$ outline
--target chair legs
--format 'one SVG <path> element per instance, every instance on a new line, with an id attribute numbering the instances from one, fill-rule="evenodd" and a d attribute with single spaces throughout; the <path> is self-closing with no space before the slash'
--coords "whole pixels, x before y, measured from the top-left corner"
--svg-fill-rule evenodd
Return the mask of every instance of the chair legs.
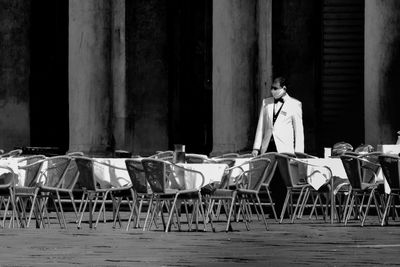
<path id="1" fill-rule="evenodd" d="M 370 207 L 373 200 L 374 207 L 375 207 L 380 224 L 383 225 L 384 223 L 387 210 L 387 204 L 385 207 L 383 216 L 379 207 L 379 203 L 376 197 L 376 192 L 374 187 L 368 192 L 363 192 L 351 191 L 348 197 L 350 204 L 347 199 L 346 206 L 344 212 L 344 220 L 345 218 L 344 224 L 347 225 L 348 221 L 353 213 L 357 219 L 357 216 L 361 222 L 361 226 L 364 226 L 367 215 L 368 217 Z M 364 210 L 364 201 L 367 194 L 368 194 L 368 198 L 367 203 Z"/>

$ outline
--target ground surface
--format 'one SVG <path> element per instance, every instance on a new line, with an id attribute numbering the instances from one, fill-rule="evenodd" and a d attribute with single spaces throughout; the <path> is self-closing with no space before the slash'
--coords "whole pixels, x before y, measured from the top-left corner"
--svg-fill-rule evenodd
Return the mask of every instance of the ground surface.
<path id="1" fill-rule="evenodd" d="M 156 229 L 146 232 L 136 229 L 112 229 L 112 222 L 100 224 L 96 230 L 89 228 L 86 221 L 78 231 L 73 221 L 72 214 L 68 214 L 68 229 L 61 229 L 56 222 L 46 229 L 37 229 L 33 227 L 26 229 L 0 229 L 0 266 L 69 266 L 73 265 L 94 266 L 255 266 L 380 266 L 391 266 L 400 265 L 400 223 L 390 222 L 389 226 L 381 227 L 377 225 L 377 219 L 372 216 L 363 229 L 355 220 L 347 226 L 340 224 L 331 225 L 321 220 L 302 219 L 293 223 L 278 224 L 269 218 L 269 231 L 265 231 L 263 224 L 254 217 L 254 221 L 250 224 L 251 230 L 247 231 L 243 223 L 233 223 L 234 231 L 227 233 L 223 231 L 225 226 L 223 222 L 216 223 L 216 234 L 209 230 L 205 232 L 177 232 L 175 228 L 169 234 Z M 122 221 L 124 227 L 127 221 Z"/>

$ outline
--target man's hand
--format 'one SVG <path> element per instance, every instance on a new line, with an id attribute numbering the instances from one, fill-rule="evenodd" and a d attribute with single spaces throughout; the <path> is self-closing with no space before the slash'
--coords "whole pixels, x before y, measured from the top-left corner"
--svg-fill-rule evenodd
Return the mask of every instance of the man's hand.
<path id="1" fill-rule="evenodd" d="M 258 150 L 257 149 L 253 149 L 252 153 L 253 157 L 256 157 L 258 154 Z"/>

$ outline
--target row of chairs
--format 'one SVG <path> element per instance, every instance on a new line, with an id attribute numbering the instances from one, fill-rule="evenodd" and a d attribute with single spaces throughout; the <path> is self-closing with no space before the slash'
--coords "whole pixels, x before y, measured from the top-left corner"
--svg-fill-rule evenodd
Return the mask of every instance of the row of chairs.
<path id="1" fill-rule="evenodd" d="M 93 216 L 97 203 L 101 203 L 95 226 L 99 223 L 101 215 L 105 216 L 106 200 L 110 198 L 115 202 L 113 221 L 114 228 L 118 220 L 121 226 L 120 206 L 124 199 L 127 201 L 130 212 L 127 225 L 128 230 L 133 220 L 135 227 L 140 227 L 140 216 L 144 203 L 148 202 L 148 210 L 143 228 L 148 229 L 157 224 L 158 218 L 162 218 L 165 232 L 170 230 L 172 224 L 180 227 L 181 206 L 185 207 L 185 212 L 190 230 L 194 221 L 198 230 L 198 221 L 201 217 L 205 225 L 209 221 L 213 230 L 213 223 L 224 208 L 227 218 L 226 231 L 231 229 L 232 217 L 241 218 L 248 229 L 251 218 L 252 206 L 267 226 L 259 195 L 260 189 L 265 187 L 275 219 L 277 219 L 273 201 L 270 194 L 269 186 L 277 166 L 288 190 L 280 220 L 282 222 L 286 210 L 290 211 L 292 222 L 303 213 L 309 197 L 317 195 L 312 202 L 313 206 L 311 216 L 315 211 L 320 192 L 315 192 L 303 181 L 291 173 L 291 166 L 297 162 L 296 158 L 313 157 L 306 154 L 297 155 L 268 153 L 247 161 L 247 171 L 241 166 L 233 166 L 234 158 L 223 157 L 211 159 L 203 158 L 205 162 L 221 162 L 229 165 L 221 182 L 207 192 L 203 186 L 191 188 L 177 180 L 182 173 L 193 173 L 201 178 L 202 174 L 192 170 L 186 169 L 169 161 L 168 153 L 160 152 L 156 156 L 140 159 L 126 159 L 126 169 L 131 177 L 132 185 L 119 188 L 100 188 L 93 173 L 93 164 L 102 164 L 114 169 L 118 167 L 99 162 L 91 158 L 83 157 L 81 153 L 55 157 L 34 156 L 21 159 L 27 162 L 19 167 L 27 172 L 23 187 L 14 187 L 11 177 L 17 176 L 11 170 L 7 169 L 11 175 L 5 176 L 0 191 L 3 197 L 1 203 L 4 207 L 3 227 L 9 209 L 11 211 L 10 224 L 15 221 L 27 228 L 34 214 L 38 226 L 44 226 L 45 221 L 49 222 L 47 204 L 52 203 L 61 227 L 67 227 L 62 204 L 66 197 L 71 202 L 80 228 L 87 206 L 94 205 L 89 210 L 89 217 Z M 345 154 L 342 159 L 346 170 L 360 169 L 360 177 L 365 181 L 375 177 L 377 164 L 373 159 L 377 159 L 392 190 L 385 200 L 386 204 L 382 205 L 382 199 L 376 199 L 375 206 L 383 206 L 381 223 L 383 224 L 395 197 L 399 195 L 398 172 L 394 167 L 399 158 L 372 154 L 367 156 L 357 157 Z M 363 226 L 368 210 L 368 206 L 374 199 L 374 193 L 370 192 L 366 211 L 356 209 L 364 206 L 358 199 L 362 194 L 356 191 L 357 187 L 351 184 L 351 194 L 347 197 L 344 212 L 335 211 L 337 216 L 344 217 L 345 223 L 354 214 L 361 214 Z M 230 185 L 229 178 L 235 169 L 242 169 L 241 174 L 237 177 L 234 185 Z M 75 198 L 77 191 L 82 195 L 79 208 L 75 206 Z M 345 159 L 350 159 L 351 165 L 357 161 L 360 167 L 347 167 Z M 362 181 L 361 185 L 363 195 L 368 187 Z M 164 221 L 163 211 L 168 212 L 168 219 Z M 391 162 L 391 167 L 384 167 L 386 163 L 381 162 Z M 295 204 L 293 200 L 295 194 L 299 195 Z M 192 210 L 191 215 L 186 211 L 186 207 Z M 352 184 L 352 175 L 347 173 Z"/>
<path id="2" fill-rule="evenodd" d="M 310 217 L 314 214 L 317 216 L 317 205 L 319 202 L 325 219 L 327 218 L 329 204 L 331 209 L 331 218 L 335 217 L 346 225 L 350 219 L 352 215 L 360 220 L 361 226 L 364 225 L 371 206 L 375 208 L 378 216 L 379 223 L 383 225 L 387 224 L 389 211 L 392 211 L 393 218 L 397 217 L 396 203 L 395 199 L 399 200 L 400 177 L 399 166 L 399 157 L 394 155 L 385 155 L 379 152 L 373 152 L 365 154 L 347 152 L 337 156 L 342 161 L 348 180 L 345 182 L 337 177 L 332 177 L 332 173 L 328 166 L 318 166 L 319 169 L 324 168 L 329 174 L 329 179 L 332 179 L 333 183 L 329 183 L 317 190 L 314 189 L 304 181 L 304 177 L 299 177 L 296 171 L 299 165 L 310 165 L 312 164 L 296 159 L 295 155 L 278 155 L 279 168 L 288 190 L 282 214 L 286 211 L 288 205 L 290 205 L 289 211 L 291 222 L 298 218 L 302 217 L 304 209 L 308 202 L 310 197 L 312 197 Z M 390 190 L 389 195 L 384 189 L 384 182 L 378 181 L 377 176 L 380 168 Z M 297 199 L 295 204 L 288 199 Z M 332 200 L 332 189 L 335 193 Z M 321 171 L 315 171 L 314 175 Z M 325 203 L 322 203 L 322 199 L 325 199 Z M 339 183 L 341 187 L 336 187 Z M 293 212 L 293 204 L 295 208 Z"/>

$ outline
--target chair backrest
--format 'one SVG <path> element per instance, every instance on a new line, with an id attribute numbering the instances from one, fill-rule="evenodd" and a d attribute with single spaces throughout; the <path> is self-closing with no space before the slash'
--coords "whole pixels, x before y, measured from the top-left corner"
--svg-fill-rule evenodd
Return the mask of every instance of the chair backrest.
<path id="1" fill-rule="evenodd" d="M 75 152 L 70 152 L 65 155 L 72 157 L 75 156 L 84 156 L 84 153 L 79 151 L 73 151 Z"/>
<path id="2" fill-rule="evenodd" d="M 94 192 L 97 188 L 96 181 L 95 182 L 94 172 L 93 168 L 94 164 L 93 160 L 91 158 L 83 157 L 75 157 L 75 161 L 78 168 L 79 174 L 77 183 L 78 183 L 80 188 L 84 188 L 88 190 L 94 190 Z"/>
<path id="3" fill-rule="evenodd" d="M 16 150 L 12 150 L 6 153 L 2 153 L 0 156 L 0 158 L 9 157 L 17 157 L 21 155 L 23 151 L 20 149 L 14 149 Z"/>
<path id="4" fill-rule="evenodd" d="M 64 175 L 64 178 L 60 186 L 61 188 L 66 189 L 73 190 L 76 186 L 79 175 L 79 173 L 77 165 L 75 161 L 75 158 L 72 158 L 70 162 Z"/>
<path id="5" fill-rule="evenodd" d="M 147 182 L 145 173 L 143 165 L 140 159 L 127 159 L 125 161 L 128 173 L 130 177 L 133 189 L 138 193 L 142 193 L 144 194 L 148 193 L 147 186 Z"/>
<path id="6" fill-rule="evenodd" d="M 284 153 L 278 153 L 276 154 L 275 155 L 276 159 L 278 168 L 281 176 L 284 182 L 286 187 L 290 188 L 297 184 L 298 184 L 298 178 L 291 168 L 291 164 L 290 160 L 296 156 L 294 154 Z"/>
<path id="7" fill-rule="evenodd" d="M 151 156 L 149 156 L 149 158 L 160 159 L 166 160 L 170 160 L 173 159 L 174 153 L 174 152 L 169 150 L 167 151 L 159 151 L 155 154 Z"/>
<path id="8" fill-rule="evenodd" d="M 39 173 L 42 167 L 43 163 L 43 161 L 46 157 L 43 155 L 34 155 L 22 159 L 18 161 L 19 168 L 25 170 L 25 177 L 24 184 L 21 186 L 28 187 L 35 187 L 37 183 L 37 179 L 39 178 Z"/>
<path id="9" fill-rule="evenodd" d="M 296 152 L 294 153 L 297 158 L 305 158 L 303 159 L 310 158 L 317 158 L 317 157 L 306 153 L 300 152 Z"/>
<path id="10" fill-rule="evenodd" d="M 216 158 L 236 158 L 240 155 L 237 153 L 227 153 L 223 154 L 219 156 L 215 157 Z"/>
<path id="11" fill-rule="evenodd" d="M 246 153 L 244 154 L 240 154 L 239 153 L 238 158 L 251 158 L 254 156 L 250 153 Z"/>
<path id="12" fill-rule="evenodd" d="M 340 156 L 340 158 L 342 162 L 348 179 L 352 188 L 353 189 L 360 190 L 362 189 L 363 177 L 361 167 L 361 159 L 355 156 L 345 154 Z"/>
<path id="13" fill-rule="evenodd" d="M 252 190 L 259 191 L 262 185 L 267 177 L 268 173 L 268 168 L 271 162 L 270 159 L 266 158 L 257 158 L 259 159 L 254 159 L 249 161 L 249 170 L 244 172 L 243 175 L 245 175 L 248 180 L 247 189 Z"/>
<path id="14" fill-rule="evenodd" d="M 369 152 L 371 153 L 362 154 L 358 155 L 358 157 L 365 160 L 361 163 L 363 175 L 363 182 L 368 183 L 369 183 L 374 179 L 374 175 L 373 173 L 377 174 L 380 168 L 380 165 L 378 157 L 384 153 L 380 152 Z M 368 169 L 370 170 L 372 171 L 368 171 Z"/>
<path id="15" fill-rule="evenodd" d="M 167 184 L 168 180 L 168 176 L 171 173 L 170 166 L 166 161 L 155 159 L 154 159 L 147 158 L 142 160 L 142 163 L 145 174 L 146 179 L 150 186 L 153 193 L 165 193 L 165 191 Z"/>
<path id="16" fill-rule="evenodd" d="M 42 177 L 39 178 L 45 177 L 44 181 L 39 181 L 41 182 L 43 186 L 49 187 L 58 188 L 61 186 L 63 179 L 71 160 L 71 158 L 67 156 L 53 156 L 55 157 L 50 157 L 44 160 L 44 162 L 47 162 L 47 166 L 42 172 Z"/>
<path id="17" fill-rule="evenodd" d="M 384 176 L 389 186 L 392 191 L 399 191 L 400 189 L 400 157 L 391 155 L 382 155 L 378 157 Z"/>
<path id="18" fill-rule="evenodd" d="M 269 185 L 271 181 L 274 176 L 276 169 L 277 165 L 276 152 L 269 152 L 260 155 L 255 158 L 255 159 L 262 158 L 266 158 L 270 160 L 270 163 L 267 169 L 266 175 L 267 175 L 265 180 L 264 183 L 264 184 Z"/>

